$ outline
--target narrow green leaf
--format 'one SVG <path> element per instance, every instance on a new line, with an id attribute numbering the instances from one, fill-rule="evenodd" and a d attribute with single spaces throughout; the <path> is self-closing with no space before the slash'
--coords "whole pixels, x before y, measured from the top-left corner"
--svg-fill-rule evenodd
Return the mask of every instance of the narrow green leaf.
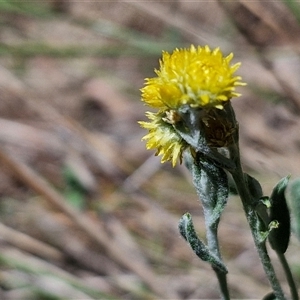
<path id="1" fill-rule="evenodd" d="M 269 293 L 265 296 L 264 297 L 262 300 L 276 300 L 277 299 L 275 294 L 272 292 L 270 293 Z"/>
<path id="2" fill-rule="evenodd" d="M 285 195 L 285 191 L 289 181 L 290 176 L 286 176 L 278 182 L 278 183 L 274 188 L 272 193 L 270 197 L 271 208 L 270 209 L 270 221 L 278 221 L 279 225 L 277 226 L 279 227 L 272 230 L 269 235 L 269 240 L 272 248 L 277 251 L 281 253 L 285 253 L 289 244 L 291 227 L 290 222 L 290 215 Z"/>
<path id="3" fill-rule="evenodd" d="M 65 198 L 67 199 L 72 206 L 80 210 L 84 209 L 86 197 L 88 193 L 87 189 L 83 185 L 80 180 L 72 170 L 72 169 L 66 166 L 65 168 L 64 166 L 63 173 L 64 179 L 66 183 L 66 187 L 64 193 Z"/>
<path id="4" fill-rule="evenodd" d="M 300 178 L 298 178 L 289 183 L 286 194 L 287 199 L 290 206 L 291 211 L 291 215 L 293 226 L 293 230 L 297 238 L 300 240 Z"/>
<path id="5" fill-rule="evenodd" d="M 247 182 L 250 193 L 254 201 L 258 201 L 263 195 L 262 189 L 260 183 L 253 177 L 248 174 L 245 173 L 245 177 Z"/>
<path id="6" fill-rule="evenodd" d="M 181 234 L 186 240 L 189 244 L 196 255 L 202 260 L 210 263 L 214 269 L 216 269 L 221 272 L 223 273 L 227 273 L 228 272 L 226 267 L 220 259 L 218 259 L 215 255 L 210 252 L 208 248 L 198 237 L 195 231 L 191 215 L 189 213 L 185 213 L 181 218 L 179 222 L 179 230 Z"/>

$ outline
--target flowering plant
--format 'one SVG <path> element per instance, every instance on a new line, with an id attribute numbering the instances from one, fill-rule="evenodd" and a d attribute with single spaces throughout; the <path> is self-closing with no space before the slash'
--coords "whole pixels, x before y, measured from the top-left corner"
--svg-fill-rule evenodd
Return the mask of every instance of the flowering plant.
<path id="1" fill-rule="evenodd" d="M 141 90 L 143 102 L 157 111 L 145 113 L 149 120 L 139 122 L 142 127 L 148 130 L 148 134 L 142 139 L 147 140 L 146 149 L 156 149 L 156 155 L 162 155 L 161 162 L 171 161 L 173 166 L 183 161 L 192 174 L 193 182 L 203 207 L 206 227 L 206 243 L 199 239 L 195 231 L 190 213 L 184 214 L 179 222 L 179 231 L 199 258 L 210 263 L 218 279 L 222 299 L 230 299 L 226 276 L 228 271 L 222 259 L 219 248 L 218 233 L 218 227 L 221 215 L 226 205 L 230 189 L 228 177 L 233 178 L 234 186 L 240 196 L 256 247 L 266 274 L 273 290 L 264 299 L 285 299 L 284 293 L 275 272 L 267 251 L 266 242 L 269 241 L 272 248 L 276 251 L 286 273 L 293 300 L 298 299 L 297 289 L 284 254 L 289 244 L 290 230 L 290 214 L 286 199 L 286 191 L 289 181 L 289 176 L 282 179 L 275 187 L 270 197 L 263 196 L 261 185 L 256 179 L 243 172 L 240 159 L 238 125 L 230 100 L 241 95 L 236 91 L 236 87 L 245 85 L 235 73 L 239 67 L 241 63 L 231 64 L 233 54 L 224 57 L 219 48 L 212 50 L 207 46 L 201 47 L 192 47 L 184 49 L 176 49 L 171 53 L 163 52 L 159 70 L 155 70 L 157 77 L 146 79 L 145 85 Z M 300 180 L 294 183 L 290 193 L 291 204 L 297 205 L 299 198 Z"/>

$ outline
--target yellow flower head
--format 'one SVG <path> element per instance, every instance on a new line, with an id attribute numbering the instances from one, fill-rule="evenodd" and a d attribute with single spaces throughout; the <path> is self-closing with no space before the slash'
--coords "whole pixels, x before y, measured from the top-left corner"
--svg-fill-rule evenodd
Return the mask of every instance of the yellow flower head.
<path id="1" fill-rule="evenodd" d="M 190 147 L 181 137 L 177 132 L 174 127 L 176 123 L 181 121 L 180 115 L 177 113 L 178 109 L 184 105 L 188 105 L 192 108 L 213 109 L 223 109 L 225 104 L 233 97 L 241 96 L 235 90 L 236 86 L 245 84 L 240 81 L 242 77 L 233 75 L 239 67 L 240 63 L 230 65 L 233 54 L 224 57 L 219 48 L 212 50 L 207 46 L 194 48 L 193 44 L 190 48 L 184 49 L 176 49 L 170 54 L 164 51 L 160 64 L 160 70 L 155 70 L 157 77 L 146 79 L 145 86 L 141 89 L 143 102 L 151 107 L 158 109 L 158 113 L 147 113 L 150 122 L 139 122 L 143 128 L 148 129 L 149 133 L 142 139 L 147 140 L 146 149 L 157 149 L 156 155 L 162 155 L 161 162 L 172 161 L 173 167 L 178 160 L 182 161 L 182 154 L 185 149 Z M 217 137 L 213 134 L 214 139 L 217 140 Z"/>
<path id="2" fill-rule="evenodd" d="M 164 113 L 155 113 L 147 112 L 146 115 L 152 122 L 146 122 L 140 121 L 139 124 L 144 128 L 149 130 L 149 133 L 143 137 L 143 140 L 148 140 L 146 144 L 146 149 L 157 149 L 155 155 L 162 155 L 161 162 L 172 161 L 172 164 L 174 167 L 179 159 L 181 163 L 183 150 L 187 148 L 188 144 L 177 134 L 172 125 L 165 121 Z"/>
<path id="3" fill-rule="evenodd" d="M 194 107 L 213 107 L 222 108 L 224 103 L 234 97 L 241 96 L 235 91 L 235 87 L 239 85 L 245 85 L 241 81 L 241 76 L 234 76 L 235 71 L 239 68 L 240 63 L 230 65 L 233 55 L 232 53 L 225 57 L 223 55 L 219 48 L 212 50 L 207 46 L 194 48 L 193 44 L 189 49 L 177 49 L 171 54 L 164 52 L 160 64 L 160 69 L 155 71 L 158 77 L 146 79 L 145 87 L 141 89 L 142 95 L 142 101 L 152 107 L 160 109 L 177 109 L 184 104 L 188 104 Z"/>

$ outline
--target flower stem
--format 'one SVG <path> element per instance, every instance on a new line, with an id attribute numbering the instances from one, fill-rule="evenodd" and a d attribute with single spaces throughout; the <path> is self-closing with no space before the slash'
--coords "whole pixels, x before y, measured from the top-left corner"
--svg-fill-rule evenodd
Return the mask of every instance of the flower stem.
<path id="1" fill-rule="evenodd" d="M 289 285 L 291 294 L 293 300 L 299 300 L 299 297 L 296 285 L 294 280 L 289 266 L 285 256 L 284 254 L 278 251 L 276 251 L 277 254 L 283 268 L 286 275 L 287 281 Z"/>
<path id="2" fill-rule="evenodd" d="M 221 260 L 221 258 L 217 234 L 217 226 L 213 225 L 213 226 L 208 225 L 209 226 L 206 226 L 207 230 L 206 234 L 207 238 L 207 243 L 209 250 Z M 221 296 L 221 299 L 225 300 L 229 300 L 230 298 L 227 282 L 227 280 L 226 273 L 220 271 L 219 269 L 213 268 L 213 269 L 216 274 L 219 283 Z"/>
<path id="3" fill-rule="evenodd" d="M 265 242 L 262 242 L 260 238 L 257 233 L 257 217 L 255 212 L 252 207 L 252 200 L 247 184 L 246 185 L 244 174 L 241 165 L 238 145 L 235 144 L 230 147 L 230 154 L 236 165 L 236 169 L 230 171 L 234 180 L 243 205 L 244 210 L 251 230 L 254 241 L 256 247 L 262 264 L 265 272 L 271 285 L 275 295 L 278 300 L 284 300 L 285 297 L 279 282 L 277 278 L 271 261 L 266 249 Z"/>

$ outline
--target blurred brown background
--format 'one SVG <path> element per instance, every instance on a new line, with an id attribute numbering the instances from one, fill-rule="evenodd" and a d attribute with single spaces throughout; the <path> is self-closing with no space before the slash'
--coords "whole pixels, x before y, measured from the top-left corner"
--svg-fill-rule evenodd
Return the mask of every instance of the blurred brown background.
<path id="1" fill-rule="evenodd" d="M 234 62 L 241 61 L 242 65 L 238 72 L 249 85 L 239 90 L 244 96 L 232 100 L 241 127 L 241 148 L 245 170 L 260 180 L 267 196 L 278 179 L 290 173 L 293 177 L 300 176 L 300 87 L 299 83 L 300 73 L 300 5 L 298 1 L 128 1 L 18 1 L 2 0 L 0 4 L 0 160 L 0 299 L 215 299 L 219 297 L 217 282 L 209 265 L 198 260 L 177 232 L 177 223 L 181 215 L 188 211 L 192 214 L 199 236 L 205 237 L 202 212 L 188 174 L 183 165 L 173 169 L 169 164 L 160 164 L 160 159 L 145 149 L 145 143 L 140 141 L 145 133 L 136 122 L 144 119 L 145 108 L 140 101 L 139 89 L 143 86 L 144 78 L 153 76 L 162 51 L 195 44 L 221 48 L 224 54 L 235 53 Z M 224 259 L 229 269 L 229 281 L 232 297 L 240 299 L 260 299 L 270 290 L 257 257 L 238 198 L 231 197 L 220 226 L 220 239 Z M 298 283 L 300 278 L 299 242 L 293 239 L 287 254 Z M 284 280 L 279 267 L 280 278 Z"/>

